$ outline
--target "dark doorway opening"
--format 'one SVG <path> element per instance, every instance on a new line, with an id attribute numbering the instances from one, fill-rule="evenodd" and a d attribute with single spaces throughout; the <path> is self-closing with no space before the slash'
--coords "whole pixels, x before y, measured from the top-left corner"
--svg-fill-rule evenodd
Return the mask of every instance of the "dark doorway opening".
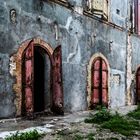
<path id="1" fill-rule="evenodd" d="M 44 51 L 43 49 L 39 47 L 35 47 L 34 50 L 34 112 L 39 112 L 44 111 L 45 107 L 44 94 L 44 86 L 45 80 L 44 82 L 45 78 L 45 66 Z"/>

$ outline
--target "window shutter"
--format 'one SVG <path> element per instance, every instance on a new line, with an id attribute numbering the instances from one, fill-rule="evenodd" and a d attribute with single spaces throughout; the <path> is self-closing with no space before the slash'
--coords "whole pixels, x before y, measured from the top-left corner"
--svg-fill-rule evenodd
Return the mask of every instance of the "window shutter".
<path id="1" fill-rule="evenodd" d="M 93 0 L 92 5 L 93 3 L 92 10 L 94 14 L 102 17 L 106 19 L 108 18 L 108 0 Z"/>

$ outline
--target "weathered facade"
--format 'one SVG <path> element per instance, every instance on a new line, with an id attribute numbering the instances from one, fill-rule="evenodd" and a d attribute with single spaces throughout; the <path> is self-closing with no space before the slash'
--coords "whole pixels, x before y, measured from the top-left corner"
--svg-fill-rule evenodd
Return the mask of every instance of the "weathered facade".
<path id="1" fill-rule="evenodd" d="M 140 40 L 139 33 L 140 29 L 139 0 L 137 0 L 137 8 L 135 8 L 133 1 L 129 0 L 66 0 L 12 0 L 0 0 L 0 84 L 0 118 L 16 117 L 26 113 L 31 113 L 51 110 L 56 113 L 63 112 L 70 112 L 90 109 L 98 104 L 104 105 L 112 108 L 136 104 L 140 98 L 139 89 L 140 89 L 139 82 L 139 72 L 140 60 L 139 56 L 140 50 Z M 58 46 L 61 50 L 57 50 Z"/>

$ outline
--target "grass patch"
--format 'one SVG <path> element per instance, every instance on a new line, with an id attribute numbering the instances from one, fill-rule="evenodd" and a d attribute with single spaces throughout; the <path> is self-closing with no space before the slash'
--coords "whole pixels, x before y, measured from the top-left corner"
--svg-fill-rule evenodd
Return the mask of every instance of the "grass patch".
<path id="1" fill-rule="evenodd" d="M 122 116 L 121 116 L 117 114 L 112 117 L 114 118 L 112 118 L 108 121 L 103 123 L 101 126 L 102 128 L 109 129 L 114 132 L 117 132 L 121 134 L 126 136 L 130 136 L 135 134 L 135 130 L 140 130 L 140 126 L 138 121 L 130 120 L 127 119 Z"/>
<path id="2" fill-rule="evenodd" d="M 127 114 L 128 116 L 138 120 L 140 120 L 140 105 L 139 105 L 136 110 L 133 111 Z"/>
<path id="3" fill-rule="evenodd" d="M 92 140 L 96 140 L 94 138 L 94 134 L 92 133 L 90 133 L 84 136 L 79 134 L 77 134 L 72 138 L 75 140 L 85 140 L 83 139 Z"/>
<path id="4" fill-rule="evenodd" d="M 90 133 L 85 137 L 89 140 L 96 140 L 93 138 L 95 134 L 91 133 Z"/>
<path id="5" fill-rule="evenodd" d="M 91 114 L 89 118 L 87 120 L 86 118 L 84 122 L 87 123 L 95 123 L 100 124 L 106 121 L 108 121 L 114 116 L 106 109 L 100 109 L 102 110 L 98 110 L 100 111 L 98 112 L 94 115 Z"/>
<path id="6" fill-rule="evenodd" d="M 120 140 L 118 138 L 112 137 L 110 138 L 105 139 L 107 140 Z"/>
<path id="7" fill-rule="evenodd" d="M 134 135 L 136 130 L 140 130 L 140 125 L 138 121 L 131 120 L 126 118 L 127 117 L 121 116 L 117 113 L 114 115 L 110 113 L 107 109 L 103 109 L 101 110 L 97 113 L 94 115 L 89 115 L 91 116 L 87 119 L 85 119 L 85 123 L 93 123 L 100 124 L 101 126 L 101 128 L 109 129 L 114 132 L 117 132 L 123 135 L 128 136 Z"/>
<path id="8" fill-rule="evenodd" d="M 73 139 L 76 140 L 83 140 L 84 138 L 82 135 L 76 134 Z"/>
<path id="9" fill-rule="evenodd" d="M 18 133 L 14 134 L 13 135 L 6 138 L 4 139 L 7 140 L 37 140 L 41 137 L 43 136 L 37 132 L 39 131 L 35 130 L 33 130 L 33 131 L 22 133 L 16 132 Z"/>

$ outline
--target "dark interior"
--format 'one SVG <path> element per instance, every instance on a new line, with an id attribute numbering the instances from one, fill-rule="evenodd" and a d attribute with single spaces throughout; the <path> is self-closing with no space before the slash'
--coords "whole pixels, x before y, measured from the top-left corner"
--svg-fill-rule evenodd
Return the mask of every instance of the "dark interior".
<path id="1" fill-rule="evenodd" d="M 35 47 L 34 52 L 34 112 L 39 112 L 44 111 L 45 106 L 44 103 L 45 105 L 44 100 L 44 81 L 45 73 L 44 68 L 45 70 L 45 61 L 43 55 L 43 49 L 42 49 L 39 47 Z"/>

